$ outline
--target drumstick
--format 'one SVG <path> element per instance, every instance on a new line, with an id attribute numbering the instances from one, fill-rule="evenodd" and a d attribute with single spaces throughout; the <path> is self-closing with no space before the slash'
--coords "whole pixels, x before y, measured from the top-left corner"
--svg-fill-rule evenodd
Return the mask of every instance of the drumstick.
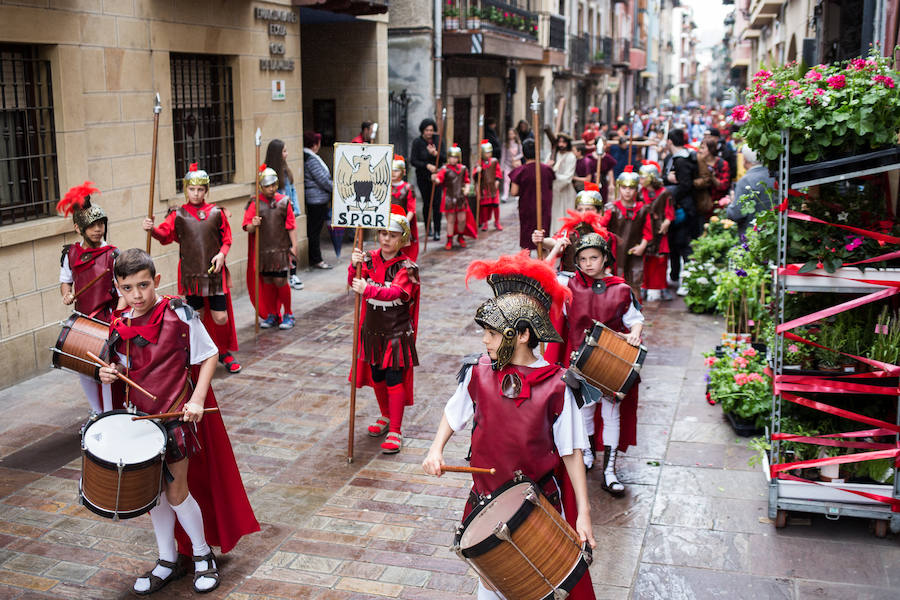
<path id="1" fill-rule="evenodd" d="M 156 401 L 157 397 L 149 392 L 122 373 L 117 372 L 117 376 L 127 384 L 141 392 L 150 398 L 151 400 Z M 110 364 L 107 363 L 91 352 L 86 350 L 86 354 L 90 358 L 103 367 L 112 368 Z"/>
<path id="2" fill-rule="evenodd" d="M 441 472 L 456 472 L 461 473 L 484 474 L 490 474 L 492 475 L 496 473 L 496 468 L 485 468 L 461 466 L 457 466 L 441 465 Z"/>
<path id="3" fill-rule="evenodd" d="M 171 412 L 152 415 L 137 416 L 132 417 L 132 421 L 150 419 L 179 417 L 184 415 L 184 412 Z M 220 408 L 216 407 L 202 409 L 202 413 L 213 412 L 218 412 Z"/>
<path id="4" fill-rule="evenodd" d="M 105 274 L 109 272 L 109 268 L 107 268 L 93 279 L 86 284 L 74 293 L 73 300 L 78 298 L 79 295 L 85 291 L 102 278 Z"/>

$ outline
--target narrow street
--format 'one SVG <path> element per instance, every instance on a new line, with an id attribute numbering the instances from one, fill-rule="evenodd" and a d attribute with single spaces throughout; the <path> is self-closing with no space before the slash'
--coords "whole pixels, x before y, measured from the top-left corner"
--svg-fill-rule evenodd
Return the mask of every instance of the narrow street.
<path id="1" fill-rule="evenodd" d="M 470 485 L 469 476 L 449 474 L 437 479 L 424 475 L 419 465 L 435 431 L 463 355 L 481 350 L 480 333 L 471 316 L 490 291 L 482 281 L 465 288 L 462 275 L 469 261 L 514 251 L 518 234 L 512 204 L 503 205 L 505 232 L 491 232 L 465 250 L 446 252 L 433 242 L 420 262 L 423 285 L 415 405 L 405 414 L 403 452 L 387 457 L 364 431 L 378 411 L 370 389 L 357 395 L 355 460 L 347 465 L 348 383 L 353 304 L 345 289 L 346 258 L 333 270 L 304 274 L 305 290 L 293 293 L 297 327 L 291 331 L 263 330 L 255 341 L 247 297 L 237 300 L 243 372 L 230 377 L 220 368 L 213 383 L 262 532 L 243 539 L 235 550 L 221 558 L 222 586 L 209 597 L 242 600 L 269 598 L 347 599 L 368 598 L 447 599 L 471 597 L 477 583 L 471 571 L 448 549 Z M 645 343 L 650 350 L 642 377 L 637 447 L 627 453 L 619 474 L 629 487 L 626 497 L 616 500 L 600 489 L 598 470 L 588 475 L 597 548 L 591 572 L 598 599 L 767 599 L 898 598 L 900 553 L 894 536 L 876 540 L 861 520 L 845 519 L 835 523 L 804 515 L 777 532 L 767 518 L 767 490 L 761 470 L 747 466 L 751 453 L 725 422 L 719 408 L 705 403 L 703 353 L 714 346 L 722 329 L 721 318 L 688 314 L 678 300 L 648 306 Z M 76 503 L 80 464 L 78 429 L 87 409 L 74 374 L 54 371 L 0 391 L 0 598 L 126 598 L 132 581 L 156 559 L 154 537 L 147 516 L 117 523 L 97 517 Z M 469 437 L 460 433 L 448 445 L 447 463 L 463 464 Z M 161 598 L 194 598 L 188 576 L 156 595 Z"/>

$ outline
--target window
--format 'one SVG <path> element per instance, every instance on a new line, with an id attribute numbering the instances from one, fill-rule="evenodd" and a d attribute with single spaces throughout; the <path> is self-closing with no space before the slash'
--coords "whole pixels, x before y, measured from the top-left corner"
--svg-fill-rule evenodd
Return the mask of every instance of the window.
<path id="1" fill-rule="evenodd" d="M 209 174 L 211 186 L 231 182 L 235 171 L 233 90 L 231 69 L 224 56 L 177 54 L 170 55 L 175 172 L 178 192 L 182 191 L 182 175 L 187 172 L 188 166 L 195 162 Z"/>
<path id="2" fill-rule="evenodd" d="M 52 95 L 50 61 L 39 58 L 36 46 L 0 45 L 0 225 L 36 219 L 51 215 L 53 207 L 59 198 L 59 190 Z"/>

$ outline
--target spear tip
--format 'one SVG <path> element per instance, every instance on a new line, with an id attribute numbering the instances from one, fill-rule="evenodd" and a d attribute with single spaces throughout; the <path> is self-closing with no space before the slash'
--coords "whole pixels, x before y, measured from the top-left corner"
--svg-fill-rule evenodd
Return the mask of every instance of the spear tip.
<path id="1" fill-rule="evenodd" d="M 255 145 L 260 147 L 261 143 L 261 138 L 262 134 L 260 128 L 257 128 L 255 134 Z"/>
<path id="2" fill-rule="evenodd" d="M 157 114 L 161 112 L 161 100 L 158 91 L 155 95 L 154 104 L 154 113 L 158 113 Z"/>

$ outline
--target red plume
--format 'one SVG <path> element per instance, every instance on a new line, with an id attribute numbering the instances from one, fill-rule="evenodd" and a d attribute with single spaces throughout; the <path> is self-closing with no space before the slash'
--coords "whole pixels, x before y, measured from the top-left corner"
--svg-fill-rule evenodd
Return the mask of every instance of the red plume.
<path id="1" fill-rule="evenodd" d="M 480 143 L 482 144 L 486 144 L 490 143 L 488 139 L 482 139 Z"/>
<path id="2" fill-rule="evenodd" d="M 590 225 L 594 231 L 600 235 L 605 239 L 609 240 L 609 232 L 602 224 L 602 215 L 594 212 L 589 212 L 582 214 L 574 210 L 568 209 L 566 217 L 559 219 L 564 231 L 572 231 L 579 225 L 583 223 Z"/>
<path id="3" fill-rule="evenodd" d="M 659 173 L 662 173 L 662 169 L 658 162 L 644 159 L 646 160 L 642 160 L 642 164 L 645 165 L 651 165 L 655 166 Z"/>
<path id="4" fill-rule="evenodd" d="M 395 153 L 393 160 L 405 161 L 404 157 L 402 155 L 396 154 Z"/>
<path id="5" fill-rule="evenodd" d="M 591 182 L 586 182 L 585 181 L 583 190 L 585 191 L 589 191 L 600 192 L 600 189 L 598 184 Z"/>
<path id="6" fill-rule="evenodd" d="M 391 204 L 391 214 L 406 217 L 407 213 L 401 206 L 396 204 Z"/>
<path id="7" fill-rule="evenodd" d="M 267 167 L 268 166 L 264 163 L 262 164 L 261 164 L 259 168 L 259 172 L 263 172 Z"/>
<path id="8" fill-rule="evenodd" d="M 198 170 L 198 163 L 194 162 L 196 163 L 191 163 L 189 167 L 188 172 L 194 172 Z"/>
<path id="9" fill-rule="evenodd" d="M 69 190 L 56 206 L 56 210 L 66 216 L 70 216 L 77 210 L 82 210 L 86 197 L 95 194 L 100 194 L 99 190 L 93 187 L 93 183 L 89 181 L 85 181 L 82 185 L 73 187 Z"/>
<path id="10" fill-rule="evenodd" d="M 631 173 L 633 172 L 633 165 L 629 165 L 631 164 L 624 166 L 624 172 Z"/>
<path id="11" fill-rule="evenodd" d="M 493 274 L 503 275 L 520 274 L 535 280 L 552 298 L 551 316 L 558 318 L 561 314 L 563 303 L 571 301 L 572 294 L 569 289 L 558 282 L 555 270 L 545 262 L 536 259 L 530 258 L 528 250 L 523 250 L 519 254 L 501 256 L 494 262 L 476 260 L 469 264 L 466 273 L 466 286 L 470 278 L 484 279 Z"/>

